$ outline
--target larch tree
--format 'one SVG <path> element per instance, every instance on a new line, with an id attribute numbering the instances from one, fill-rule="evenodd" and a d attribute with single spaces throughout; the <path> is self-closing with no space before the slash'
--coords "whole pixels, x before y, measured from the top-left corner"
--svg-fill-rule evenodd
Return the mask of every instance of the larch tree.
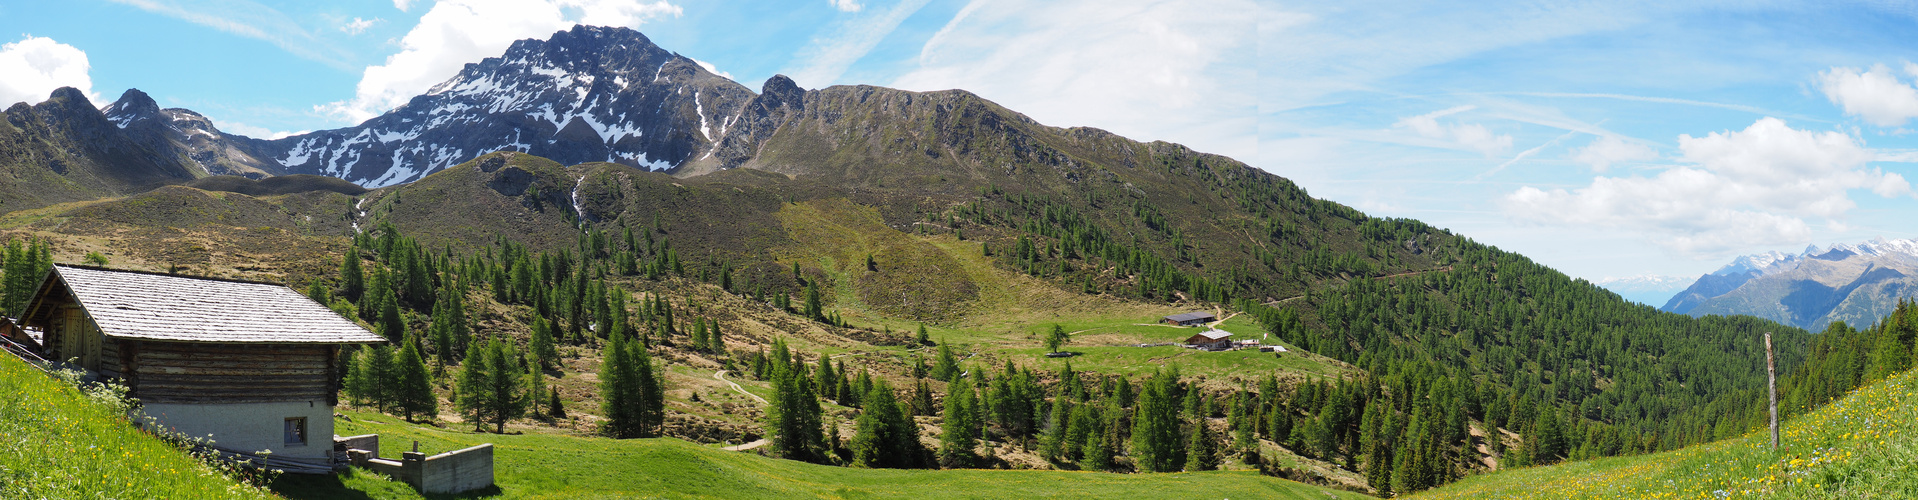
<path id="1" fill-rule="evenodd" d="M 1179 408 L 1173 400 L 1178 389 L 1176 371 L 1155 371 L 1154 375 L 1142 386 L 1134 412 L 1132 436 L 1132 455 L 1140 470 L 1154 472 L 1172 472 L 1181 470 L 1184 466 L 1183 441 L 1180 427 Z"/>
<path id="2" fill-rule="evenodd" d="M 516 361 L 518 357 L 512 348 L 498 338 L 493 338 L 485 348 L 472 350 L 463 364 L 460 379 L 460 410 L 477 425 L 491 423 L 495 425 L 495 432 L 502 432 L 506 421 L 523 415 L 528 405 L 528 398 L 523 389 L 524 376 Z"/>
<path id="3" fill-rule="evenodd" d="M 415 341 L 405 341 L 395 362 L 394 403 L 408 421 L 412 421 L 416 415 L 435 416 L 438 412 L 438 399 L 433 391 L 431 378 L 423 358 Z"/>
<path id="4" fill-rule="evenodd" d="M 922 455 L 917 428 L 904 404 L 898 400 L 889 384 L 879 380 L 863 398 L 864 406 L 856 422 L 856 433 L 851 444 L 855 463 L 868 468 L 907 468 L 916 466 L 918 457 Z"/>
<path id="5" fill-rule="evenodd" d="M 942 421 L 942 434 L 940 440 L 939 460 L 942 466 L 949 468 L 961 468 L 971 466 L 982 426 L 976 407 L 978 405 L 971 378 L 961 378 L 949 385 Z"/>

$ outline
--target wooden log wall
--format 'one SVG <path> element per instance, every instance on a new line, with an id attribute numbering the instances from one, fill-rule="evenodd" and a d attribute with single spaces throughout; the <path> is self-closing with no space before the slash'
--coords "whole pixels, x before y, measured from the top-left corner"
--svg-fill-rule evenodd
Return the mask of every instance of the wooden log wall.
<path id="1" fill-rule="evenodd" d="M 333 345 L 259 345 L 133 341 L 121 339 L 118 351 L 133 351 L 125 379 L 136 397 L 147 403 L 239 403 L 295 401 L 324 401 L 333 405 L 337 390 Z"/>

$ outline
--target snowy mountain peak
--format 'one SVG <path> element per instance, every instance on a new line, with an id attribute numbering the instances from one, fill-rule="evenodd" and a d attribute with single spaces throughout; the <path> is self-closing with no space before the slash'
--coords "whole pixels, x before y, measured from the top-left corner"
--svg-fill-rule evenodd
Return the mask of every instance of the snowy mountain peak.
<path id="1" fill-rule="evenodd" d="M 489 152 L 505 150 L 530 153 L 564 163 L 611 162 L 652 170 L 674 169 L 709 156 L 755 95 L 748 88 L 709 72 L 692 60 L 657 47 L 639 32 L 624 28 L 576 26 L 544 40 L 525 39 L 513 43 L 504 54 L 466 65 L 460 72 L 397 109 L 355 126 L 264 141 L 272 156 L 291 173 L 325 174 L 373 188 L 405 183 Z"/>
<path id="2" fill-rule="evenodd" d="M 107 118 L 120 128 L 124 129 L 129 125 L 138 120 L 152 118 L 162 118 L 161 110 L 155 101 L 147 94 L 137 89 L 127 89 L 118 100 L 102 109 Z"/>

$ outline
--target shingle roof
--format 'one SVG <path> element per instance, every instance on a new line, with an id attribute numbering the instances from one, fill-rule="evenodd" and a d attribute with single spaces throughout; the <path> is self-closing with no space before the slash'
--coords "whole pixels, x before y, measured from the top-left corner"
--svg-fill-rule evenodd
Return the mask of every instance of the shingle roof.
<path id="1" fill-rule="evenodd" d="M 1169 321 L 1180 322 L 1203 319 L 1210 319 L 1215 317 L 1211 312 L 1190 312 L 1166 316 L 1164 319 Z"/>
<path id="2" fill-rule="evenodd" d="M 283 285 L 232 281 L 56 265 L 53 272 L 64 282 L 105 336 L 182 342 L 255 343 L 374 343 L 386 340 Z"/>

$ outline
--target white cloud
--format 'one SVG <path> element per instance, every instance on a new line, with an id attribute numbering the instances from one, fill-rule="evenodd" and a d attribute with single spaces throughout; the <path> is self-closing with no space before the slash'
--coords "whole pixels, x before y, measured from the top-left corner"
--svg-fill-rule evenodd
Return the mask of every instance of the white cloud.
<path id="1" fill-rule="evenodd" d="M 403 12 L 408 12 L 414 0 L 393 0 L 393 4 L 395 8 Z"/>
<path id="2" fill-rule="evenodd" d="M 1892 70 L 1880 63 L 1867 70 L 1862 71 L 1856 68 L 1836 67 L 1820 73 L 1820 88 L 1831 102 L 1842 107 L 1846 114 L 1859 117 L 1872 124 L 1885 127 L 1900 126 L 1918 115 L 1918 88 L 1901 80 Z M 1907 74 L 1918 78 L 1918 64 L 1907 62 L 1904 69 Z"/>
<path id="3" fill-rule="evenodd" d="M 248 0 L 110 0 L 150 12 L 183 20 L 239 36 L 266 41 L 296 56 L 346 70 L 354 69 L 345 61 L 350 57 L 345 51 L 320 40 L 283 12 Z"/>
<path id="4" fill-rule="evenodd" d="M 57 42 L 50 38 L 29 36 L 19 41 L 0 45 L 0 75 L 7 75 L 0 79 L 0 109 L 17 102 L 38 103 L 46 100 L 53 90 L 62 87 L 75 87 L 97 104 L 102 99 L 91 89 L 90 66 L 86 53 L 75 47 Z"/>
<path id="5" fill-rule="evenodd" d="M 792 66 L 784 72 L 803 87 L 814 88 L 829 86 L 837 82 L 847 69 L 862 58 L 898 27 L 905 19 L 925 6 L 930 0 L 905 0 L 888 10 L 871 12 L 840 22 L 838 26 L 822 31 L 833 35 L 823 38 L 816 38 L 798 52 Z"/>
<path id="6" fill-rule="evenodd" d="M 713 74 L 729 79 L 734 79 L 734 77 L 729 73 L 718 70 L 716 66 L 709 62 L 693 59 L 694 62 L 706 71 Z"/>
<path id="7" fill-rule="evenodd" d="M 1473 110 L 1475 106 L 1468 106 L 1455 107 L 1426 114 L 1403 118 L 1393 125 L 1397 126 L 1408 127 L 1423 137 L 1448 141 L 1462 148 L 1478 152 L 1489 158 L 1496 156 L 1510 150 L 1513 144 L 1512 136 L 1504 134 L 1495 134 L 1481 124 L 1467 124 L 1459 123 L 1441 124 L 1437 118 Z"/>
<path id="8" fill-rule="evenodd" d="M 828 0 L 828 3 L 838 10 L 844 12 L 858 12 L 863 9 L 863 5 L 856 0 Z"/>
<path id="9" fill-rule="evenodd" d="M 1661 156 L 1654 148 L 1639 142 L 1629 141 L 1619 136 L 1608 135 L 1599 137 L 1586 146 L 1572 151 L 1574 160 L 1590 166 L 1595 172 L 1604 173 L 1614 164 L 1657 160 Z"/>
<path id="10" fill-rule="evenodd" d="M 255 126 L 237 122 L 230 122 L 216 119 L 212 119 L 213 124 L 221 133 L 234 134 L 259 139 L 272 140 L 306 133 L 310 131 L 294 131 L 290 132 L 276 131 L 263 127 Z"/>
<path id="11" fill-rule="evenodd" d="M 357 123 L 376 116 L 402 104 L 455 75 L 466 64 L 501 55 L 514 41 L 528 38 L 545 39 L 576 24 L 635 27 L 655 18 L 681 15 L 682 9 L 664 0 L 648 3 L 626 2 L 614 0 L 446 0 L 434 4 L 399 42 L 400 51 L 386 59 L 384 64 L 366 67 L 353 99 L 316 106 L 315 110 Z"/>
<path id="12" fill-rule="evenodd" d="M 973 0 L 924 44 L 916 67 L 891 83 L 893 87 L 921 91 L 966 89 L 1053 126 L 1094 126 L 1140 140 L 1168 140 L 1250 161 L 1257 152 L 1257 75 L 1252 63 L 1259 49 L 1256 42 L 1261 20 L 1257 5 L 1250 1 L 1132 0 L 1063 2 L 1044 0 Z"/>
<path id="13" fill-rule="evenodd" d="M 1504 207 L 1509 218 L 1527 224 L 1631 229 L 1651 233 L 1654 243 L 1679 253 L 1709 258 L 1757 245 L 1802 244 L 1810 239 L 1812 226 L 1805 218 L 1821 218 L 1830 224 L 1856 206 L 1850 197 L 1850 190 L 1867 189 L 1885 198 L 1911 194 L 1911 187 L 1902 176 L 1866 166 L 1878 156 L 1854 137 L 1840 132 L 1817 132 L 1790 128 L 1783 120 L 1763 117 L 1743 131 L 1715 132 L 1703 137 L 1679 136 L 1682 164 L 1650 177 L 1596 177 L 1589 186 L 1572 190 L 1524 187 L 1504 197 Z"/>
<path id="14" fill-rule="evenodd" d="M 353 19 L 340 27 L 340 30 L 351 35 L 357 35 L 364 32 L 377 22 L 383 21 L 378 18 L 369 20 L 355 17 Z"/>

